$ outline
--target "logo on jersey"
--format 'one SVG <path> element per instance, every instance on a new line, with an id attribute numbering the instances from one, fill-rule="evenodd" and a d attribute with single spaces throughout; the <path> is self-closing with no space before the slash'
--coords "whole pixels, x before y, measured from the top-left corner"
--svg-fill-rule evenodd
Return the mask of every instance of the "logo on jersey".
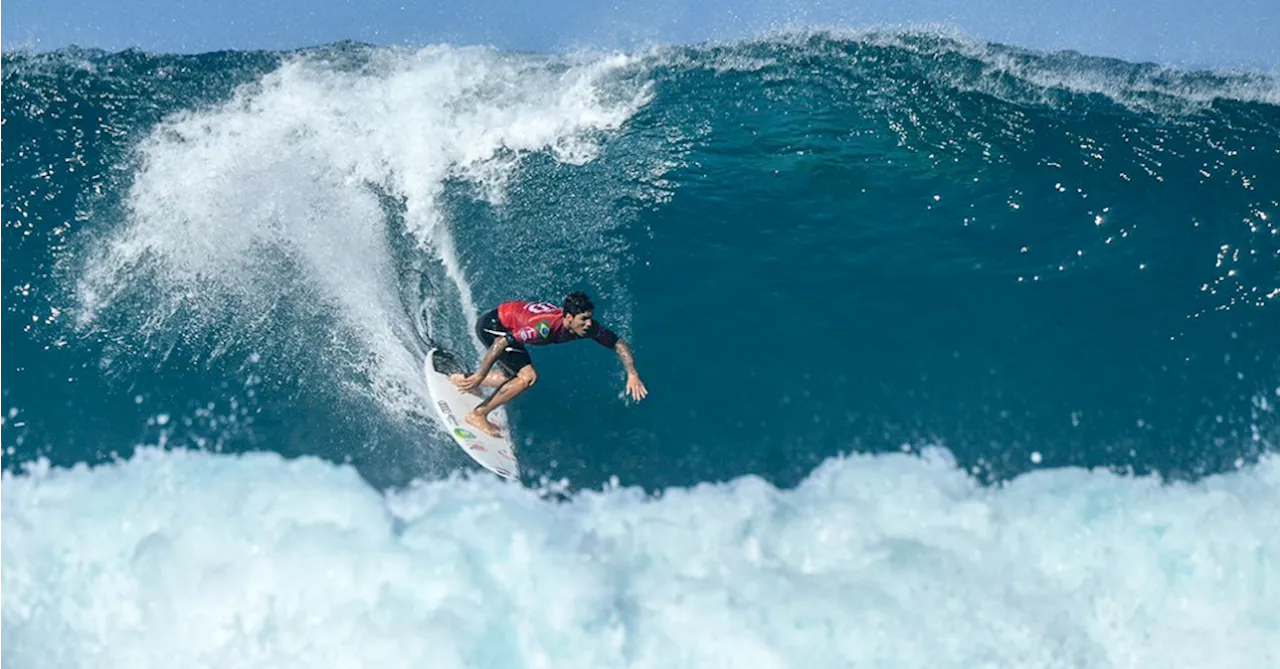
<path id="1" fill-rule="evenodd" d="M 526 326 L 517 331 L 516 336 L 519 341 L 532 341 L 537 335 L 535 328 Z"/>
<path id="2" fill-rule="evenodd" d="M 559 308 L 552 304 L 543 302 L 528 303 L 524 308 L 529 312 L 535 314 L 541 314 L 552 313 L 558 310 Z"/>
<path id="3" fill-rule="evenodd" d="M 550 326 L 545 322 L 540 322 L 537 326 L 538 333 L 540 334 L 543 339 L 545 339 L 549 336 L 550 332 Z"/>

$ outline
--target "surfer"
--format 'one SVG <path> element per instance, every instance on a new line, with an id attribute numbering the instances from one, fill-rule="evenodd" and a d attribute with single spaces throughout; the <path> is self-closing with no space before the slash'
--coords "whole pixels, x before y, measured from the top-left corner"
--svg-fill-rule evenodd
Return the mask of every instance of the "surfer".
<path id="1" fill-rule="evenodd" d="M 616 352 L 627 374 L 625 390 L 636 402 L 647 396 L 647 390 L 637 372 L 632 351 L 625 341 L 593 319 L 594 305 L 584 292 L 570 292 L 559 307 L 551 303 L 531 301 L 506 301 L 482 315 L 476 325 L 476 335 L 488 349 L 475 373 L 469 376 L 454 373 L 449 377 L 462 391 L 471 391 L 482 385 L 498 389 L 465 417 L 465 421 L 493 436 L 500 436 L 500 430 L 488 420 L 488 414 L 535 384 L 537 374 L 525 345 L 559 344 L 587 337 Z"/>

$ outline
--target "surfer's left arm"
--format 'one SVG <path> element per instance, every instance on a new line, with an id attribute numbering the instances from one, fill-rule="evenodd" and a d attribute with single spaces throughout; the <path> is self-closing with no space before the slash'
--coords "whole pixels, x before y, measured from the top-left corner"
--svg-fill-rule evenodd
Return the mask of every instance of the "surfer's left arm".
<path id="1" fill-rule="evenodd" d="M 636 401 L 642 400 L 647 394 L 647 389 L 641 379 L 635 366 L 634 356 L 632 351 L 625 341 L 619 338 L 615 344 L 614 349 L 627 373 L 626 392 Z"/>
<path id="2" fill-rule="evenodd" d="M 507 346 L 509 341 L 507 336 L 498 336 L 485 354 L 476 373 L 457 382 L 456 385 L 462 390 L 466 391 L 480 386 L 483 380 Z"/>

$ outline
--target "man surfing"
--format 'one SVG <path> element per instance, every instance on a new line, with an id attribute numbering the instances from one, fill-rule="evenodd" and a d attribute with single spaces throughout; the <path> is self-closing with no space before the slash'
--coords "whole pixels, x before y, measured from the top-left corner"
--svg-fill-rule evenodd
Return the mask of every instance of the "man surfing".
<path id="1" fill-rule="evenodd" d="M 525 346 L 557 344 L 588 338 L 616 352 L 627 374 L 625 389 L 628 395 L 638 402 L 648 395 L 635 367 L 633 354 L 629 346 L 615 334 L 593 319 L 594 305 L 586 294 L 580 291 L 567 294 L 560 308 L 548 302 L 508 301 L 482 315 L 476 324 L 476 334 L 488 349 L 477 371 L 470 376 L 453 374 L 449 377 L 462 391 L 470 391 L 482 385 L 498 389 L 465 417 L 467 423 L 493 436 L 501 436 L 500 430 L 488 420 L 488 413 L 509 402 L 536 382 L 538 376 Z"/>

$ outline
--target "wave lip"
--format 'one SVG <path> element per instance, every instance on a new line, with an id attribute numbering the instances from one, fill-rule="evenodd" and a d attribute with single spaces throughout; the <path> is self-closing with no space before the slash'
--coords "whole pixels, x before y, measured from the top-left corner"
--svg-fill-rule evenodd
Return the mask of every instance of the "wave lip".
<path id="1" fill-rule="evenodd" d="M 1258 465 L 1186 485 L 1079 470 L 1042 470 L 995 489 L 978 486 L 943 452 L 829 459 L 794 490 L 781 491 L 754 477 L 669 491 L 657 498 L 616 486 L 548 504 L 532 490 L 483 478 L 426 482 L 384 495 L 367 486 L 352 469 L 309 458 L 288 461 L 275 454 L 220 455 L 141 448 L 131 460 L 92 469 L 39 467 L 3 477 L 5 666 L 444 666 L 823 666 L 834 662 L 876 666 L 1195 667 L 1268 667 L 1280 658 L 1280 619 L 1274 606 L 1280 546 L 1280 460 L 1265 456 Z"/>
<path id="2" fill-rule="evenodd" d="M 779 31 L 763 37 L 665 50 L 660 57 L 691 68 L 704 67 L 720 72 L 758 72 L 766 79 L 802 79 L 821 72 L 821 81 L 856 81 L 859 85 L 850 92 L 860 96 L 886 85 L 910 85 L 920 81 L 961 93 L 976 93 L 1018 105 L 1070 108 L 1083 97 L 1098 96 L 1135 112 L 1176 118 L 1196 116 L 1221 102 L 1280 106 L 1280 73 L 1262 71 L 1223 69 L 1189 69 L 1151 63 L 1137 63 L 1067 51 L 1042 51 L 973 38 L 953 31 L 921 30 L 854 30 L 814 29 Z"/>

